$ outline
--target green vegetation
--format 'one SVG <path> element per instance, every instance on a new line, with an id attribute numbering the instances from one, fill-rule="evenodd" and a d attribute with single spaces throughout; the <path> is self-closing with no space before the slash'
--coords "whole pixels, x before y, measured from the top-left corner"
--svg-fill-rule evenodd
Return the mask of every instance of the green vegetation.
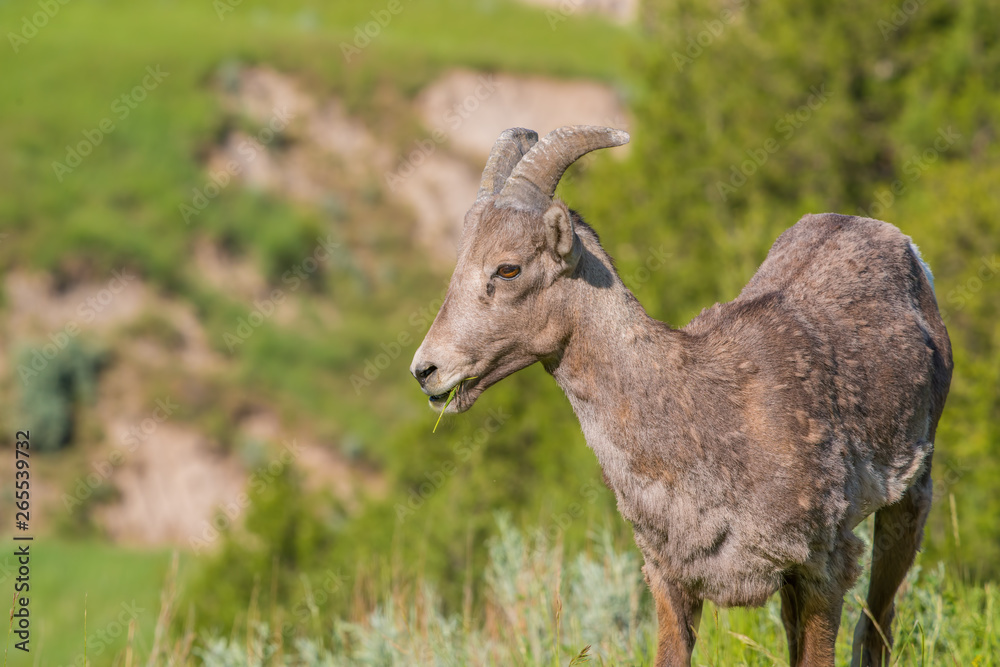
<path id="1" fill-rule="evenodd" d="M 170 563 L 170 554 L 160 551 L 140 551 L 89 541 L 69 541 L 47 537 L 31 544 L 31 611 L 32 624 L 31 653 L 27 656 L 13 647 L 15 639 L 7 640 L 5 626 L 3 631 L 7 652 L 7 664 L 16 667 L 23 665 L 82 665 L 84 645 L 84 609 L 87 615 L 86 628 L 88 657 L 91 665 L 112 664 L 114 657 L 124 652 L 128 644 L 129 624 L 135 622 L 132 644 L 137 654 L 147 654 L 151 648 L 160 608 L 160 600 Z M 0 558 L 0 583 L 6 597 L 12 590 L 11 583 L 17 575 L 17 559 L 8 553 Z"/>
<path id="2" fill-rule="evenodd" d="M 487 613 L 473 616 L 467 606 L 462 613 L 444 614 L 438 594 L 424 581 L 408 586 L 395 582 L 382 588 L 377 607 L 356 622 L 337 621 L 331 633 L 312 633 L 293 642 L 282 642 L 275 631 L 283 618 L 253 616 L 247 638 L 232 639 L 218 634 L 193 651 L 200 665 L 236 667 L 264 664 L 383 666 L 423 664 L 458 665 L 550 665 L 583 664 L 580 654 L 599 665 L 648 665 L 655 651 L 656 625 L 640 571 L 641 561 L 633 549 L 620 549 L 606 530 L 596 533 L 584 549 L 571 557 L 543 537 L 530 538 L 515 529 L 506 516 L 499 516 L 499 534 L 488 543 L 489 558 L 482 576 Z M 899 597 L 894 664 L 905 666 L 951 664 L 995 667 L 1000 643 L 997 614 L 1000 595 L 995 585 L 973 586 L 945 573 L 943 564 L 930 569 L 917 566 L 909 574 Z M 762 610 L 722 609 L 706 604 L 693 661 L 695 665 L 739 665 L 767 667 L 786 664 L 787 649 L 778 600 L 774 597 Z M 848 664 L 854 626 L 861 614 L 867 580 L 863 578 L 850 594 L 843 613 L 838 644 L 837 664 Z M 171 657 L 180 660 L 188 656 L 175 652 Z M 863 534 L 867 538 L 870 522 L 865 523 Z"/>
<path id="3" fill-rule="evenodd" d="M 23 383 L 21 406 L 22 425 L 31 433 L 31 444 L 41 451 L 52 451 L 60 448 L 72 441 L 75 412 L 93 403 L 97 376 L 104 356 L 77 340 L 66 337 L 65 348 L 49 342 L 22 351 L 18 357 L 18 371 Z"/>
<path id="4" fill-rule="evenodd" d="M 222 530 L 212 554 L 191 554 L 174 614 L 156 624 L 156 593 L 163 587 L 167 557 L 65 539 L 80 532 L 79 515 L 58 516 L 37 562 L 42 664 L 66 664 L 82 651 L 83 594 L 87 593 L 88 628 L 112 622 L 121 601 L 135 597 L 147 611 L 137 622 L 136 655 L 149 655 L 155 626 L 171 638 L 156 651 L 216 665 L 270 664 L 295 654 L 311 664 L 411 664 L 414 655 L 491 663 L 566 664 L 589 644 L 592 663 L 643 663 L 653 650 L 651 605 L 638 573 L 638 556 L 569 406 L 552 380 L 536 365 L 490 389 L 472 410 L 437 427 L 405 365 L 434 315 L 451 268 L 413 252 L 412 214 L 385 198 L 378 177 L 344 178 L 316 208 L 248 188 L 229 186 L 187 224 L 180 210 L 206 182 L 205 154 L 234 126 L 255 134 L 261 127 L 220 103 L 220 95 L 241 67 L 261 64 L 295 75 L 322 96 L 334 96 L 402 156 L 423 131 L 411 105 L 420 89 L 450 67 L 597 78 L 617 85 L 634 111 L 629 157 L 598 156 L 569 171 L 560 194 L 595 226 L 625 280 L 653 316 L 681 326 L 707 305 L 736 297 L 779 233 L 808 211 L 860 212 L 895 223 L 915 240 L 935 273 L 937 294 L 952 337 L 957 370 L 935 453 L 935 498 L 919 572 L 912 572 L 896 626 L 902 664 L 996 665 L 1000 498 L 993 490 L 1000 468 L 1000 213 L 997 120 L 1000 116 L 1000 11 L 992 2 L 926 3 L 899 19 L 895 7 L 872 3 L 647 1 L 641 28 L 619 28 L 581 12 L 551 28 L 544 11 L 501 0 L 431 0 L 411 4 L 349 61 L 341 49 L 385 2 L 287 3 L 245 0 L 220 17 L 210 1 L 67 3 L 26 45 L 0 51 L 3 92 L 0 96 L 0 263 L 7 269 L 48 271 L 60 283 L 106 279 L 114 269 L 135 272 L 157 295 L 192 307 L 213 349 L 230 362 L 224 371 L 190 386 L 166 374 L 141 389 L 152 398 L 160 385 L 183 388 L 179 415 L 212 434 L 225 452 L 237 450 L 232 426 L 244 404 L 272 405 L 287 424 L 306 427 L 383 476 L 385 490 L 348 509 L 326 493 L 304 490 L 294 469 L 285 469 L 251 497 L 243 525 Z M 97 357 L 74 342 L 35 384 L 21 383 L 9 358 L 0 391 L 6 409 L 0 415 L 4 434 L 31 419 L 40 449 L 76 444 L 32 465 L 89 469 L 85 450 L 96 438 L 69 437 L 97 377 Z M 329 260 L 302 282 L 302 317 L 292 325 L 268 318 L 246 338 L 228 339 L 255 305 L 208 282 L 190 258 L 205 239 L 253 266 L 273 288 L 327 237 L 337 243 Z M 697 664 L 781 664 L 785 645 L 773 602 L 762 611 L 711 611 L 703 620 Z M 106 335 L 103 345 L 142 337 L 170 351 L 183 348 L 185 334 L 167 315 L 155 314 Z M 404 333 L 411 339 L 370 384 L 356 388 L 350 378 Z M 115 124 L 69 172 L 55 167 L 107 117 Z M 167 73 L 134 108 L 115 104 L 148 75 L 147 66 Z M 37 2 L 0 3 L 0 24 L 16 32 Z M 845 650 L 860 609 L 848 601 L 839 649 Z M 332 323 L 313 315 L 327 304 L 338 312 Z M 43 338 L 13 341 L 28 350 Z M 124 650 L 119 636 L 105 656 Z M 493 512 L 506 511 L 499 530 Z"/>

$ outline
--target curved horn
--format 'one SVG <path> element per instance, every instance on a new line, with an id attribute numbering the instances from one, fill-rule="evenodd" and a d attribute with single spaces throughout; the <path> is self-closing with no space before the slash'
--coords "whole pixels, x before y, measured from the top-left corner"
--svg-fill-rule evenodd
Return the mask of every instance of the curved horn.
<path id="1" fill-rule="evenodd" d="M 594 150 L 622 145 L 630 140 L 628 132 L 608 127 L 578 125 L 562 127 L 552 131 L 537 143 L 518 163 L 500 193 L 498 205 L 537 208 L 545 208 L 555 193 L 555 189 L 566 169 L 583 155 Z"/>
<path id="2" fill-rule="evenodd" d="M 500 134 L 493 147 L 483 172 L 477 199 L 495 195 L 499 192 L 517 164 L 522 158 L 535 144 L 538 140 L 538 136 L 535 131 L 517 127 L 505 130 Z"/>

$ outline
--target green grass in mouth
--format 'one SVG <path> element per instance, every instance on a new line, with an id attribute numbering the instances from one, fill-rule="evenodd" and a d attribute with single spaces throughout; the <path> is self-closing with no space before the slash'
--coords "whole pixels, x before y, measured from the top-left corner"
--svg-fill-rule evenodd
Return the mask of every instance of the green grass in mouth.
<path id="1" fill-rule="evenodd" d="M 444 405 L 441 409 L 437 420 L 431 432 L 436 434 L 436 430 L 442 418 L 445 411 L 464 383 L 469 380 L 475 379 L 479 376 L 473 376 L 462 380 L 452 388 Z"/>

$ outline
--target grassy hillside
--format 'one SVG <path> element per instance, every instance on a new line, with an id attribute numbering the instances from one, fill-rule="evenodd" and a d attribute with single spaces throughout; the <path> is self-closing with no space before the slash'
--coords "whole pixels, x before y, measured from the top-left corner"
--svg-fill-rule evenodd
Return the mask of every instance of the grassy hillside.
<path id="1" fill-rule="evenodd" d="M 553 32 L 543 12 L 511 3 L 428 2 L 398 14 L 358 56 L 345 59 L 342 48 L 381 6 L 340 3 L 332 7 L 245 2 L 219 17 L 209 2 L 67 4 L 28 40 L 0 52 L 4 94 L 0 96 L 0 175 L 7 184 L 0 199 L 0 260 L 5 271 L 44 271 L 65 287 L 85 280 L 104 284 L 115 271 L 137 276 L 161 298 L 193 306 L 210 344 L 228 362 L 221 371 L 189 379 L 179 369 L 160 371 L 132 389 L 150 403 L 161 395 L 179 396 L 181 411 L 171 419 L 206 429 L 225 450 L 242 451 L 232 427 L 240 406 L 248 402 L 269 404 L 288 422 L 320 434 L 390 475 L 394 495 L 331 531 L 330 517 L 343 517 L 343 509 L 324 496 L 327 518 L 315 524 L 319 542 L 303 542 L 311 568 L 344 570 L 353 578 L 358 563 L 376 563 L 394 540 L 421 541 L 434 558 L 425 567 L 438 574 L 466 550 L 439 551 L 433 546 L 473 530 L 478 545 L 490 531 L 490 506 L 532 507 L 538 517 L 555 510 L 541 504 L 543 480 L 550 486 L 567 468 L 557 461 L 524 461 L 523 492 L 515 495 L 502 483 L 480 497 L 481 517 L 460 524 L 435 518 L 433 506 L 448 506 L 447 493 L 434 496 L 406 524 L 397 524 L 394 503 L 408 498 L 410 479 L 419 482 L 496 407 L 511 411 L 510 401 L 485 402 L 468 423 L 445 423 L 433 442 L 426 439 L 433 419 L 412 389 L 405 367 L 413 342 L 369 391 L 358 395 L 348 379 L 400 332 L 423 334 L 411 316 L 440 295 L 451 267 L 426 265 L 412 256 L 412 214 L 385 199 L 378 179 L 358 187 L 348 180 L 327 194 L 330 206 L 319 209 L 241 187 L 228 187 L 189 225 L 179 210 L 206 181 L 204 156 L 233 125 L 255 133 L 262 128 L 224 108 L 219 99 L 229 71 L 259 63 L 292 74 L 321 96 L 336 97 L 403 156 L 417 125 L 411 98 L 447 68 L 461 67 L 612 80 L 620 77 L 636 37 L 593 17 L 573 17 Z M 111 545 L 104 574 L 126 575 L 121 590 L 103 585 L 94 571 L 102 557 L 58 540 L 44 549 L 57 565 L 39 558 L 38 577 L 58 582 L 62 596 L 37 625 L 46 660 L 67 661 L 79 652 L 85 597 L 89 591 L 88 614 L 93 625 L 134 590 L 145 606 L 166 578 L 161 555 L 151 556 L 152 570 Z M 295 326 L 268 321 L 232 351 L 224 340 L 255 305 L 207 282 L 190 260 L 196 243 L 207 239 L 244 259 L 276 287 L 283 273 L 308 258 L 320 236 L 332 236 L 341 249 L 335 260 L 311 277 L 303 290 L 305 303 L 332 304 L 342 316 L 336 328 L 318 326 L 308 315 Z M 272 563 L 272 553 L 249 556 L 230 548 L 240 566 L 185 594 L 207 627 L 230 626 L 246 604 L 254 579 Z M 489 454 L 496 466 L 469 460 L 448 487 L 456 491 L 471 473 L 507 480 L 519 471 L 500 472 L 549 414 L 544 407 L 558 396 L 538 375 L 521 380 L 523 404 L 538 407 Z M 39 460 L 37 473 L 70 494 L 107 437 L 87 414 L 93 403 L 79 399 L 71 448 Z M 7 340 L 1 423 L 7 433 L 22 425 L 21 405 L 28 390 L 15 370 L 63 328 Z M 132 363 L 118 348 L 141 338 L 167 345 L 179 335 L 168 318 L 158 315 L 128 328 L 84 335 L 84 349 L 103 349 L 112 366 Z M 83 510 L 71 514 L 57 502 L 46 524 L 59 534 L 101 537 L 88 513 L 116 491 L 105 484 Z M 24 19 L 38 10 L 35 2 L 0 4 L 0 24 L 19 34 Z M 281 561 L 282 595 L 291 607 L 301 596 L 300 562 Z M 597 473 L 588 452 L 581 447 L 567 450 L 581 472 L 567 496 Z M 138 651 L 148 650 L 155 611 L 138 620 Z M 567 435 L 577 433 L 568 407 L 560 405 Z M 349 587 L 325 608 L 346 604 Z M 287 506 L 280 505 L 278 523 L 288 520 Z M 2 503 L 13 500 L 5 482 Z"/>
<path id="2" fill-rule="evenodd" d="M 353 41 L 355 27 L 372 19 L 363 3 L 316 9 L 308 5 L 243 3 L 220 19 L 210 4 L 191 2 L 137 6 L 126 3 L 95 3 L 66 7 L 15 54 L 3 51 L 6 94 L 0 100 L 0 113 L 6 121 L 0 129 L 0 174 L 9 185 L 0 213 L 7 236 L 0 246 L 4 266 L 24 266 L 97 279 L 126 266 L 166 291 L 194 304 L 217 349 L 228 352 L 222 337 L 248 309 L 207 285 L 186 261 L 197 238 L 208 237 L 248 257 L 273 278 L 309 255 L 318 234 L 331 234 L 343 247 L 342 255 L 309 285 L 317 297 L 331 300 L 345 316 L 341 328 L 309 336 L 267 325 L 235 354 L 240 380 L 291 412 L 302 414 L 342 433 L 356 431 L 362 440 L 384 440 L 383 421 L 411 404 L 392 393 L 403 373 L 386 374 L 378 391 L 357 400 L 348 379 L 389 333 L 404 330 L 420 335 L 407 316 L 441 292 L 448 267 L 427 267 L 409 257 L 408 213 L 386 202 L 373 181 L 365 194 L 349 187 L 329 193 L 334 212 L 316 210 L 238 188 L 228 188 L 189 226 L 178 210 L 205 181 L 201 158 L 223 128 L 239 120 L 224 112 L 218 102 L 219 79 L 232 63 L 264 63 L 303 78 L 323 94 L 338 96 L 369 125 L 399 145 L 401 155 L 415 122 L 408 105 L 411 96 L 446 67 L 458 66 L 612 78 L 630 54 L 631 36 L 594 19 L 570 20 L 552 32 L 543 13 L 503 2 L 472 6 L 444 1 L 401 12 L 359 56 L 346 63 L 340 44 Z M 53 162 L 67 163 L 69 152 L 108 118 L 115 126 L 69 174 L 53 167 Z M 119 98 L 141 84 L 149 66 L 167 73 L 143 101 L 122 108 Z M 3 25 L 17 25 L 31 3 L 8 3 L 0 8 Z M 511 49 L 504 36 L 517 32 L 528 46 Z M 569 48 L 580 42 L 595 45 L 587 49 Z M 413 289 L 398 291 L 400 278 Z"/>
<path id="3" fill-rule="evenodd" d="M 31 545 L 31 652 L 27 656 L 13 646 L 19 639 L 5 634 L 5 665 L 82 665 L 85 650 L 91 665 L 111 664 L 115 657 L 124 653 L 129 641 L 130 625 L 134 622 L 132 645 L 137 654 L 148 654 L 152 647 L 161 597 L 170 567 L 170 555 L 162 551 L 136 551 L 102 543 L 71 541 L 47 538 Z M 0 560 L 0 584 L 6 594 L 17 575 L 17 563 L 12 555 Z"/>
<path id="4" fill-rule="evenodd" d="M 330 664 L 405 664 L 432 653 L 488 663 L 565 664 L 591 643 L 595 662 L 643 664 L 653 648 L 651 607 L 638 575 L 638 555 L 562 392 L 537 365 L 492 388 L 467 415 L 444 420 L 439 430 L 405 369 L 435 310 L 452 268 L 416 243 L 416 214 L 389 196 L 383 173 L 336 164 L 318 205 L 266 190 L 229 184 L 188 222 L 182 210 L 207 183 L 209 155 L 235 130 L 256 136 L 265 124 L 227 106 L 224 98 L 241 72 L 258 64 L 292 77 L 320 99 L 336 100 L 386 146 L 394 165 L 427 133 L 413 105 L 419 91 L 452 68 L 596 79 L 617 87 L 634 112 L 632 151 L 624 162 L 598 155 L 568 173 L 560 193 L 596 227 L 627 283 L 653 315 L 679 326 L 713 302 L 734 298 L 780 232 L 804 213 L 831 210 L 886 218 L 912 236 L 935 271 L 938 298 L 952 336 L 957 371 L 935 451 L 935 498 L 919 574 L 914 573 L 896 625 L 904 664 L 995 664 L 1000 498 L 991 490 L 1000 464 L 1000 296 L 997 120 L 1000 103 L 1000 19 L 989 2 L 927 3 L 897 26 L 889 9 L 858 2 L 836 13 L 823 3 L 736 4 L 649 0 L 640 25 L 623 28 L 579 11 L 554 24 L 546 11 L 500 0 L 407 2 L 386 18 L 388 3 L 156 2 L 140 5 L 110 0 L 66 3 L 33 34 L 0 49 L 0 260 L 5 276 L 47 274 L 60 294 L 126 271 L 148 287 L 144 319 L 87 332 L 44 391 L 29 390 L 16 368 L 64 328 L 7 331 L 0 361 L 0 431 L 12 433 L 30 413 L 42 421 L 58 413 L 72 435 L 66 448 L 35 459 L 38 472 L 52 490 L 37 557 L 39 664 L 67 664 L 82 651 L 84 596 L 90 628 L 106 627 L 133 596 L 145 611 L 137 620 L 136 655 L 147 656 L 157 627 L 169 638 L 161 653 L 219 665 L 262 664 L 261 654 L 330 653 Z M 114 546 L 100 530 L 99 510 L 118 493 L 111 481 L 72 513 L 58 500 L 105 455 L 112 436 L 94 414 L 95 395 L 133 366 L 136 376 L 118 390 L 148 404 L 169 394 L 181 405 L 169 422 L 206 433 L 217 453 L 253 472 L 281 447 L 281 436 L 251 442 L 235 427 L 250 411 L 266 405 L 286 429 L 309 433 L 383 483 L 354 506 L 306 483 L 296 466 L 269 477 L 237 522 L 204 554 L 188 549 L 176 609 L 158 620 L 156 597 L 167 581 L 168 555 Z M 696 663 L 781 664 L 783 641 L 773 605 L 763 610 L 706 613 Z M 222 249 L 269 290 L 292 291 L 293 314 L 266 318 L 235 346 L 228 337 L 261 306 L 231 278 L 212 280 L 194 258 L 205 243 Z M 181 362 L 145 367 L 143 356 L 175 355 L 186 335 L 170 307 L 190 308 L 218 364 L 191 372 Z M 282 277 L 301 266 L 325 237 L 335 244 L 332 256 L 291 290 Z M 20 36 L 38 2 L 0 3 L 0 27 Z M 392 355 L 367 386 L 351 382 L 388 349 Z M 307 139 L 295 125 L 272 145 L 277 154 Z M 118 636 L 102 656 L 87 650 L 92 665 L 121 654 L 126 637 Z M 843 650 L 860 610 L 848 600 L 842 630 Z M 11 316 L 8 292 L 0 291 L 0 319 Z M 0 501 L 6 510 L 14 496 L 4 478 Z M 509 526 L 497 529 L 495 511 L 509 512 Z M 668 260 L 648 271 L 651 256 Z"/>

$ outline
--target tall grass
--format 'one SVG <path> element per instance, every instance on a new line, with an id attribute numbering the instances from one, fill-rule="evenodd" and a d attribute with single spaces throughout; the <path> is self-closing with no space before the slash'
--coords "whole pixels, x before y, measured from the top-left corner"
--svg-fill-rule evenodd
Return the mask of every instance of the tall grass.
<path id="1" fill-rule="evenodd" d="M 295 665 L 304 667 L 450 665 L 650 665 L 655 651 L 656 617 L 640 573 L 640 559 L 633 549 L 616 549 L 607 530 L 592 534 L 587 550 L 568 558 L 559 545 L 518 531 L 505 516 L 498 518 L 498 534 L 489 544 L 489 563 L 484 574 L 486 601 L 479 613 L 445 614 L 432 586 L 425 582 L 408 589 L 397 584 L 386 587 L 376 605 L 355 619 L 337 621 L 333 634 L 318 637 L 306 627 L 288 646 L 273 629 L 282 619 L 251 622 L 255 614 L 247 613 L 248 625 L 228 636 L 205 635 L 179 652 L 163 654 L 164 664 L 202 664 L 212 667 L 252 667 L 268 665 Z M 1000 647 L 995 616 L 1000 597 L 994 584 L 977 587 L 965 583 L 941 563 L 913 568 L 898 595 L 893 665 L 969 665 L 991 667 L 998 664 L 995 654 Z M 720 609 L 707 603 L 692 664 L 696 665 L 787 666 L 787 653 L 777 597 L 760 610 Z M 867 580 L 865 576 L 847 596 L 838 643 L 838 664 L 849 664 L 852 630 L 861 614 Z"/>

